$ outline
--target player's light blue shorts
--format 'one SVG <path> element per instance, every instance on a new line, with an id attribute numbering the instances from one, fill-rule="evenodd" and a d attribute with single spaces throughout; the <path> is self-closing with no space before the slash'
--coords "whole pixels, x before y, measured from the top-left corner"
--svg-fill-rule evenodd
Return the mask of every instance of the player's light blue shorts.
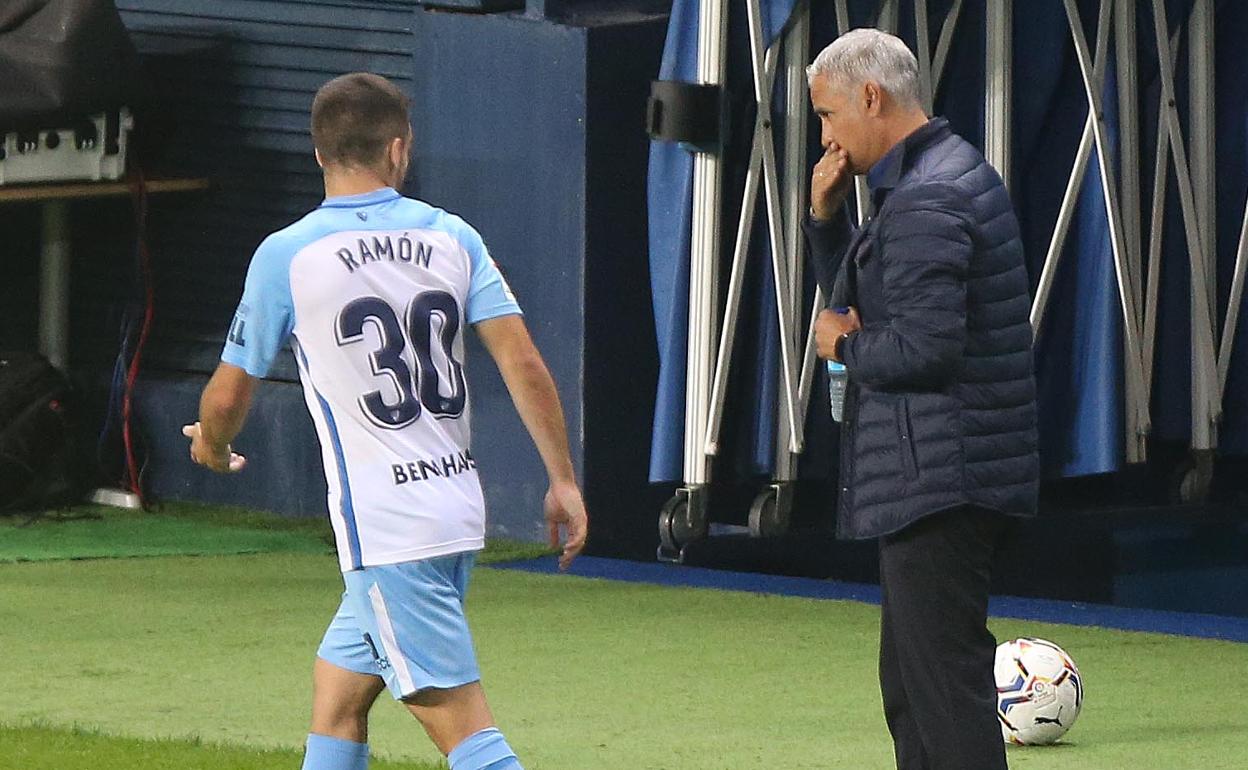
<path id="1" fill-rule="evenodd" d="M 346 587 L 339 610 L 331 622 L 317 655 L 332 664 L 354 672 L 382 677 L 394 699 L 403 699 L 425 688 L 453 688 L 481 679 L 463 606 L 475 553 L 470 552 L 424 560 L 364 568 L 344 573 Z"/>

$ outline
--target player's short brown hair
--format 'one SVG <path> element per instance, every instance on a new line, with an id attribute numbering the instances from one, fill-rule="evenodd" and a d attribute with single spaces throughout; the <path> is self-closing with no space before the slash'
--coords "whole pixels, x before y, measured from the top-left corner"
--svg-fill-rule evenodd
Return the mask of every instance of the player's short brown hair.
<path id="1" fill-rule="evenodd" d="M 410 131 L 408 112 L 409 100 L 395 85 L 385 78 L 371 73 L 352 73 L 332 79 L 318 90 L 312 105 L 311 130 L 314 144 L 323 163 L 358 168 L 373 168 L 382 162 L 387 148 L 395 138 L 408 138 Z"/>

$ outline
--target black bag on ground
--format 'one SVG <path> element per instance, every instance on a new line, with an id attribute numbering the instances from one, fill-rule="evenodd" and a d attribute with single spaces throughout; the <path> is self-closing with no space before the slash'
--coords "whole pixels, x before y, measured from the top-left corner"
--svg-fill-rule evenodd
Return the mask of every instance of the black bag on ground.
<path id="1" fill-rule="evenodd" d="M 82 490 L 74 476 L 70 429 L 67 417 L 67 402 L 71 394 L 70 384 L 64 376 L 43 357 L 32 353 L 0 353 L 0 513 L 35 511 L 72 502 Z"/>
<path id="2" fill-rule="evenodd" d="M 113 0 L 0 0 L 0 129 L 36 129 L 135 104 L 140 81 L 136 53 Z"/>

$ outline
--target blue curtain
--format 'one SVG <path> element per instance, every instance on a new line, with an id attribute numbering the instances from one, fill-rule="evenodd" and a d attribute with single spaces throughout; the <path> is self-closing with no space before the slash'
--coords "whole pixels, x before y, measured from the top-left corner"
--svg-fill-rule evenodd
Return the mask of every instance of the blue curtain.
<path id="1" fill-rule="evenodd" d="M 692 187 L 692 155 L 674 143 L 652 141 L 648 173 L 649 253 L 651 280 L 660 365 L 654 420 L 650 472 L 651 481 L 679 480 L 682 475 L 687 339 L 687 317 Z M 659 78 L 663 80 L 696 82 L 696 58 L 699 9 L 696 0 L 678 0 L 673 4 Z"/>
<path id="2" fill-rule="evenodd" d="M 1248 186 L 1248 79 L 1248 48 L 1243 44 L 1248 37 L 1248 10 L 1243 3 L 1224 2 L 1219 4 L 1216 29 L 1217 182 L 1219 319 L 1225 318 Z M 1231 359 L 1227 386 L 1223 401 L 1224 413 L 1220 449 L 1226 454 L 1248 454 L 1248 314 L 1241 309 L 1235 333 L 1236 352 Z"/>

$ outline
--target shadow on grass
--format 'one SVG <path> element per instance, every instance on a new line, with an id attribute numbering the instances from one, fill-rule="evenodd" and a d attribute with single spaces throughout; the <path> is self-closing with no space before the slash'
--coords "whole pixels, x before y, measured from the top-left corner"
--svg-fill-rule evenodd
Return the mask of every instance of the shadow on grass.
<path id="1" fill-rule="evenodd" d="M 146 512 L 98 505 L 85 505 L 43 512 L 35 517 L 0 517 L 0 563 L 73 559 L 279 552 L 332 553 L 334 549 L 333 533 L 327 517 L 291 518 L 248 508 L 167 501 Z M 510 540 L 490 539 L 478 560 L 483 564 L 534 558 L 551 553 L 544 545 Z"/>
<path id="2" fill-rule="evenodd" d="M 300 764 L 302 752 L 286 749 L 264 749 L 183 739 L 140 739 L 108 735 L 87 726 L 55 727 L 34 721 L 21 724 L 0 724 L 0 766 L 28 770 L 128 770 L 135 768 L 178 768 L 182 770 L 215 770 L 220 767 L 235 770 L 287 770 Z M 370 762 L 371 770 L 445 770 L 445 763 L 393 762 L 373 758 Z"/>

